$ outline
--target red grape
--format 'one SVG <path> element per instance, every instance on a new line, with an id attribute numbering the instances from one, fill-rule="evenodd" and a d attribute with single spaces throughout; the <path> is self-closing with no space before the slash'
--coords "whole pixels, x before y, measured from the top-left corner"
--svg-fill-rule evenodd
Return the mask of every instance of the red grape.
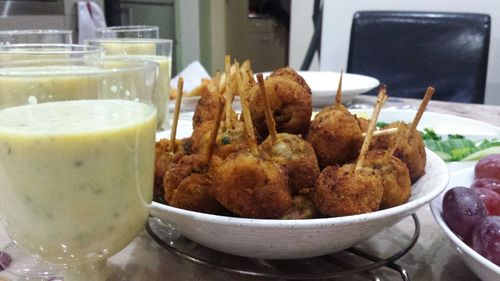
<path id="1" fill-rule="evenodd" d="M 477 252 L 500 267 L 500 216 L 487 216 L 480 221 L 474 229 L 472 235 L 473 243 L 472 248 Z"/>
<path id="2" fill-rule="evenodd" d="M 483 188 L 476 188 L 472 189 L 474 191 L 480 196 L 488 211 L 488 215 L 499 216 L 500 216 L 500 195 L 493 191 L 489 189 Z"/>
<path id="3" fill-rule="evenodd" d="M 487 215 L 487 210 L 485 205 L 478 194 L 471 189 L 466 187 L 454 187 L 446 192 L 443 198 L 442 208 L 443 210 L 443 218 L 452 231 L 453 231 L 465 241 L 469 242 L 471 238 L 471 234 L 475 224 Z"/>
<path id="4" fill-rule="evenodd" d="M 500 154 L 492 154 L 486 156 L 479 160 L 475 167 L 475 178 L 492 178 L 500 180 Z"/>
<path id="5" fill-rule="evenodd" d="M 5 268 L 6 268 L 10 265 L 11 261 L 11 257 L 7 253 L 1 252 L 0 253 L 0 271 L 1 271 Z"/>
<path id="6" fill-rule="evenodd" d="M 474 180 L 475 181 L 471 184 L 471 188 L 486 188 L 494 191 L 500 195 L 500 180 L 492 178 L 481 178 Z"/>

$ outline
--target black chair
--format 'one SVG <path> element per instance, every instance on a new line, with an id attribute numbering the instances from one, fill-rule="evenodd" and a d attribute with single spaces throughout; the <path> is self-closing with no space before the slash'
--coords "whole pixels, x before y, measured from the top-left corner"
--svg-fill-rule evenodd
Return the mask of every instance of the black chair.
<path id="1" fill-rule="evenodd" d="M 490 16 L 483 14 L 459 13 L 370 11 L 370 12 L 356 12 L 353 19 L 348 60 L 347 72 L 368 75 L 378 78 L 381 82 L 387 84 L 390 96 L 417 98 L 422 98 L 428 86 L 434 86 L 436 90 L 432 100 L 441 100 L 461 102 L 484 103 L 485 86 L 490 36 Z"/>

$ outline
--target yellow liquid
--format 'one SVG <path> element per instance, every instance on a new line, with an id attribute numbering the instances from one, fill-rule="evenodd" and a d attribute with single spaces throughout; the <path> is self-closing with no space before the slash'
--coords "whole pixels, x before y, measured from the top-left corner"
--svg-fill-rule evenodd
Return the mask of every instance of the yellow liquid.
<path id="1" fill-rule="evenodd" d="M 77 263 L 84 259 L 89 262 L 110 256 L 122 249 L 135 237 L 142 227 L 148 215 L 152 197 L 154 146 L 156 127 L 156 111 L 153 106 L 125 100 L 80 100 L 19 106 L 0 110 L 0 205 L 2 209 L 3 220 L 12 239 L 25 249 L 54 263 L 65 264 Z"/>
<path id="2" fill-rule="evenodd" d="M 142 43 L 137 42 L 129 43 L 125 40 L 122 42 L 104 42 L 100 45 L 104 48 L 106 55 L 116 56 L 116 55 L 120 56 L 127 55 L 153 55 L 153 56 L 157 54 L 156 49 L 156 43 L 150 43 L 146 42 Z"/>

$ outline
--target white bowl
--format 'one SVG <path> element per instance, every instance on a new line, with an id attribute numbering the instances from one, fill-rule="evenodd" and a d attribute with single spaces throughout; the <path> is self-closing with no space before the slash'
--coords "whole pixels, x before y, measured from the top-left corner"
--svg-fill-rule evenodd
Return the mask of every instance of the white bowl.
<path id="1" fill-rule="evenodd" d="M 435 154 L 427 149 L 427 157 L 426 174 L 413 185 L 411 197 L 408 202 L 399 206 L 370 213 L 350 216 L 302 220 L 277 220 L 255 219 L 212 215 L 180 209 L 154 202 L 152 206 L 152 215 L 173 224 L 182 235 L 204 246 L 226 253 L 253 258 L 276 259 L 292 259 L 313 257 L 343 250 L 368 239 L 375 234 L 396 223 L 403 218 L 413 213 L 419 208 L 430 201 L 442 192 L 448 181 L 448 172 L 446 164 Z"/>
<path id="2" fill-rule="evenodd" d="M 305 80 L 311 89 L 312 93 L 312 101 L 313 107 L 322 107 L 330 105 L 334 103 L 340 76 L 340 72 L 322 71 L 300 71 L 299 73 Z M 344 73 L 342 81 L 342 103 L 349 103 L 355 96 L 369 91 L 380 85 L 380 81 L 375 78 L 358 74 Z"/>
<path id="3" fill-rule="evenodd" d="M 485 258 L 471 248 L 455 235 L 453 231 L 446 224 L 442 216 L 442 201 L 445 192 L 444 192 L 431 202 L 430 205 L 432 213 L 436 221 L 443 230 L 449 239 L 453 247 L 466 265 L 483 281 L 493 281 L 500 280 L 500 267 Z M 456 186 L 462 186 L 469 187 L 474 179 L 474 168 L 472 167 L 452 174 L 450 177 L 450 181 L 446 190 L 448 190 Z"/>

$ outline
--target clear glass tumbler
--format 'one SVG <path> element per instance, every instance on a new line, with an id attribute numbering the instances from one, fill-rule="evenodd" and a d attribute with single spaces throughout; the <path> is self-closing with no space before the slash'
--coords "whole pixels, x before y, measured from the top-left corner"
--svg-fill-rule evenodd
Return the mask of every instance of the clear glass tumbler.
<path id="1" fill-rule="evenodd" d="M 92 39 L 84 41 L 86 45 L 103 47 L 104 51 L 105 57 L 117 57 L 146 60 L 150 60 L 159 64 L 160 85 L 161 89 L 157 99 L 158 113 L 158 128 L 167 127 L 168 113 L 168 107 L 170 92 L 171 69 L 172 53 L 172 40 L 166 39 L 154 39 L 120 38 L 102 38 L 98 39 Z"/>
<path id="2" fill-rule="evenodd" d="M 159 27 L 157 26 L 135 25 L 133 26 L 116 26 L 110 27 L 100 28 L 96 30 L 96 38 L 148 38 L 155 39 L 159 38 Z"/>
<path id="3" fill-rule="evenodd" d="M 30 277 L 42 277 L 47 279 L 62 275 L 66 281 L 79 280 L 106 280 L 105 261 L 132 241 L 141 230 L 149 214 L 153 188 L 154 154 L 157 113 L 154 96 L 157 79 L 158 65 L 152 62 L 135 60 L 81 59 L 71 59 L 40 63 L 36 61 L 0 65 L 0 97 L 10 99 L 11 103 L 0 102 L 0 215 L 9 235 L 14 243 L 1 251 L 12 256 L 12 263 L 5 269 L 15 274 Z M 32 263 L 27 263 L 25 258 L 15 255 L 24 251 L 28 253 Z M 22 96 L 11 99 L 16 93 Z"/>
<path id="4" fill-rule="evenodd" d="M 12 62 L 24 60 L 47 60 L 58 59 L 81 58 L 98 58 L 103 56 L 104 52 L 102 48 L 98 46 L 90 46 L 71 44 L 9 44 L 7 45 L 0 45 L 0 62 Z"/>
<path id="5" fill-rule="evenodd" d="M 72 44 L 72 30 L 54 30 L 50 29 L 48 30 L 12 30 L 0 31 L 0 44 Z"/>

